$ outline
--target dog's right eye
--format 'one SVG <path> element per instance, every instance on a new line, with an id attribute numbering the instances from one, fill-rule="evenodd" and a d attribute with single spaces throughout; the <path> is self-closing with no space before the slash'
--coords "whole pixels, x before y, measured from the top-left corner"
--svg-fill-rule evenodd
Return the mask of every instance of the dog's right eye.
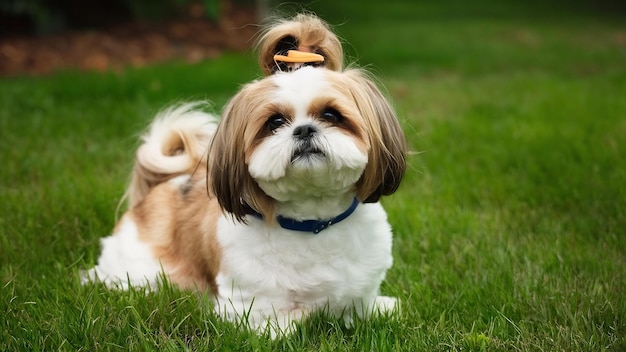
<path id="1" fill-rule="evenodd" d="M 283 125 L 287 122 L 287 120 L 283 115 L 279 114 L 273 114 L 266 122 L 266 126 L 270 131 L 274 131 Z"/>

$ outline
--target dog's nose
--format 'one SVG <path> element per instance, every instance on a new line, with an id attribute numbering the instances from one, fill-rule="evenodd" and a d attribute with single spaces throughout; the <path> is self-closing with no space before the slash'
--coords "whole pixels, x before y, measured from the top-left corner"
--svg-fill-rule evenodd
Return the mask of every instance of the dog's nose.
<path id="1" fill-rule="evenodd" d="M 295 128 L 293 132 L 293 136 L 301 140 L 308 139 L 312 138 L 317 131 L 318 131 L 316 127 L 310 124 L 305 124 L 307 125 L 302 125 Z"/>

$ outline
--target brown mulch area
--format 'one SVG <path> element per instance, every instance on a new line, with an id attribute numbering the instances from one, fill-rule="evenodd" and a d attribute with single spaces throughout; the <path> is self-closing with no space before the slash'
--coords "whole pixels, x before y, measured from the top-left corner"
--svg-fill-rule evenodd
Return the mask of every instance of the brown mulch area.
<path id="1" fill-rule="evenodd" d="M 135 22 L 95 31 L 71 31 L 47 36 L 4 38 L 0 38 L 0 76 L 41 75 L 64 69 L 75 69 L 87 71 L 98 71 L 119 70 L 125 67 L 138 67 L 151 63 L 182 59 L 188 62 L 195 62 L 219 56 L 223 51 L 242 51 L 251 47 L 257 28 L 254 8 L 236 8 L 220 18 L 219 22 L 206 19 L 201 13 L 184 18 L 156 23 L 144 22 Z"/>

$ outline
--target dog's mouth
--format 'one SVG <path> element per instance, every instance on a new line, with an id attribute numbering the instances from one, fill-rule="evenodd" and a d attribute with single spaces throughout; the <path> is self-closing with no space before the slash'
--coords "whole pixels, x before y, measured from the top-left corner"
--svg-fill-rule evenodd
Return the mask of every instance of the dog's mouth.
<path id="1" fill-rule="evenodd" d="M 305 145 L 303 146 L 297 147 L 292 156 L 291 161 L 293 163 L 299 161 L 306 160 L 306 161 L 310 160 L 314 158 L 320 158 L 320 159 L 325 157 L 325 153 L 320 149 L 316 147 L 309 145 Z"/>

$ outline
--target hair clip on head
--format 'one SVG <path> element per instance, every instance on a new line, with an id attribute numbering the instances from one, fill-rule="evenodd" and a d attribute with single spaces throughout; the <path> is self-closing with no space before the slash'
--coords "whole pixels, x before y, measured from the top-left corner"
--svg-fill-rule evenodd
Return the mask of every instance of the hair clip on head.
<path id="1" fill-rule="evenodd" d="M 296 50 L 288 50 L 287 55 L 276 54 L 273 58 L 277 66 L 277 71 L 288 72 L 294 71 L 302 67 L 307 66 L 312 66 L 316 67 L 323 66 L 324 62 L 324 57 L 321 55 L 309 52 L 300 51 Z"/>

